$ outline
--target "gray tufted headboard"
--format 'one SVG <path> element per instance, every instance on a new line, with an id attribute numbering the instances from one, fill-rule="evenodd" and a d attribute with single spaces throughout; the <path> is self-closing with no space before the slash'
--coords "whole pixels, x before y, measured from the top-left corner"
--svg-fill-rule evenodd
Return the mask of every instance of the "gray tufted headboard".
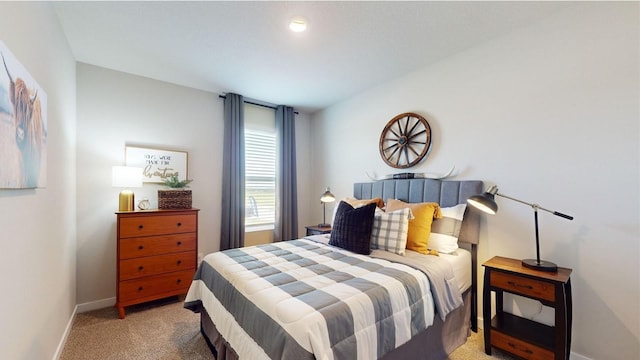
<path id="1" fill-rule="evenodd" d="M 471 180 L 445 180 L 423 179 L 401 179 L 396 180 L 383 180 L 374 182 L 354 183 L 354 198 L 365 199 L 379 197 L 386 201 L 390 198 L 412 203 L 423 202 L 434 202 L 439 203 L 441 207 L 448 207 L 466 203 L 466 198 L 483 192 L 483 181 Z M 459 241 L 472 244 L 478 244 L 479 238 L 479 226 L 480 216 L 477 210 L 468 205 L 460 233 Z"/>

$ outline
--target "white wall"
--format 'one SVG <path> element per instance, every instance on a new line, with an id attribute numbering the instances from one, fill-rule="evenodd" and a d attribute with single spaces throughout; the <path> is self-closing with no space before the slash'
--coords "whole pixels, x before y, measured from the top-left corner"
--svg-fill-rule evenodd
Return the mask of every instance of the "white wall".
<path id="1" fill-rule="evenodd" d="M 76 304 L 75 281 L 76 272 L 75 249 L 75 153 L 75 107 L 76 101 L 75 62 L 51 5 L 38 3 L 0 3 L 0 38 L 46 92 L 48 102 L 47 170 L 47 188 L 32 190 L 0 190 L 0 228 L 3 234 L 0 243 L 0 271 L 4 276 L 0 306 L 2 310 L 0 325 L 0 359 L 45 359 L 53 357 L 64 334 Z"/>
<path id="2" fill-rule="evenodd" d="M 351 195 L 353 181 L 368 181 L 365 171 L 382 175 L 400 171 L 386 166 L 378 154 L 378 142 L 381 130 L 390 119 L 402 112 L 416 112 L 428 117 L 433 133 L 432 149 L 426 160 L 407 171 L 443 173 L 455 164 L 458 179 L 481 179 L 488 185 L 497 184 L 503 193 L 575 216 L 574 222 L 544 212 L 540 213 L 541 257 L 573 269 L 572 277 L 574 314 L 572 351 L 594 359 L 632 359 L 640 354 L 640 261 L 639 196 L 640 172 L 639 3 L 585 3 L 560 12 L 533 26 L 476 47 L 404 77 L 377 87 L 316 114 L 311 118 L 314 137 L 314 189 L 321 189 L 328 184 L 338 197 Z M 481 236 L 480 263 L 496 255 L 518 258 L 536 257 L 532 208 L 498 197 L 500 209 L 497 215 L 484 218 Z M 548 314 L 537 314 L 538 308 L 522 304 L 520 312 L 541 322 Z"/>
<path id="3" fill-rule="evenodd" d="M 78 63 L 78 154 L 77 159 L 78 181 L 78 303 L 83 305 L 82 310 L 112 305 L 115 299 L 116 263 L 116 216 L 119 189 L 111 188 L 111 166 L 124 164 L 125 145 L 138 145 L 188 151 L 189 178 L 194 180 L 190 185 L 193 195 L 193 206 L 200 209 L 199 218 L 199 252 L 205 254 L 219 250 L 220 238 L 222 150 L 223 142 L 223 100 L 216 94 L 183 87 L 85 64 Z M 307 147 L 309 132 L 308 118 L 302 114 L 297 116 L 296 124 L 302 158 L 309 157 Z M 157 208 L 157 190 L 160 185 L 146 184 L 141 189 L 134 189 L 136 199 L 149 198 L 152 208 Z M 303 184 L 308 182 L 308 171 L 303 164 L 300 169 Z M 299 189 L 304 200 L 306 188 Z M 302 210 L 301 218 L 308 216 Z"/>
<path id="4" fill-rule="evenodd" d="M 193 206 L 200 209 L 199 218 L 199 251 L 204 253 L 218 249 L 220 207 L 222 132 L 222 102 L 213 94 L 131 75 L 85 64 L 79 62 L 77 67 L 78 87 L 77 165 L 78 171 L 77 187 L 78 225 L 78 304 L 108 299 L 112 303 L 116 293 L 116 233 L 115 212 L 118 207 L 118 194 L 121 189 L 111 188 L 111 165 L 124 165 L 125 145 L 147 146 L 188 152 L 188 177 L 194 181 L 189 185 L 193 192 Z M 155 184 L 145 184 L 143 188 L 133 189 L 137 199 L 148 198 L 152 208 L 157 208 L 157 189 L 162 188 Z"/>

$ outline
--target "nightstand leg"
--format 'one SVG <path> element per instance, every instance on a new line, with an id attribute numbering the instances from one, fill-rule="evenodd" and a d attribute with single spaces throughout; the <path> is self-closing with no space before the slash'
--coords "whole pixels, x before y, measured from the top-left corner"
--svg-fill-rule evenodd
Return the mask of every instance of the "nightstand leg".
<path id="1" fill-rule="evenodd" d="M 565 290 L 565 302 L 567 323 L 566 354 L 566 359 L 570 359 L 571 346 L 572 328 L 572 305 L 571 282 L 570 278 L 564 286 Z"/>
<path id="2" fill-rule="evenodd" d="M 483 327 L 485 351 L 486 355 L 491 355 L 490 334 L 491 336 L 491 305 L 490 276 L 490 269 L 485 269 L 484 277 L 483 296 Z"/>

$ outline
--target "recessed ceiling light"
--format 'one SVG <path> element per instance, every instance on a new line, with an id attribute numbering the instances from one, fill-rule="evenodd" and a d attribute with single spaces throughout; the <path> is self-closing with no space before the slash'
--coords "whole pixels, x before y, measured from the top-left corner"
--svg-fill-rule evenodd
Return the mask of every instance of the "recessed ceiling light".
<path id="1" fill-rule="evenodd" d="M 307 21 L 305 18 L 301 17 L 294 17 L 289 24 L 289 27 L 291 31 L 296 32 L 302 32 L 306 30 L 307 28 Z"/>

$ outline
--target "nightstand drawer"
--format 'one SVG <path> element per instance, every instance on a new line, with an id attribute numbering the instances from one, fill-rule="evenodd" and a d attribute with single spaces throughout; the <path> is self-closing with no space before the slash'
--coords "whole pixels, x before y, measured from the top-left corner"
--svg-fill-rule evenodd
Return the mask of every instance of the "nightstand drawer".
<path id="1" fill-rule="evenodd" d="M 534 345 L 520 340 L 492 329 L 491 332 L 491 345 L 509 352 L 529 360 L 539 360 L 554 359 L 554 353 L 546 349 Z"/>
<path id="2" fill-rule="evenodd" d="M 555 289 L 554 284 L 511 274 L 496 271 L 492 271 L 490 275 L 490 285 L 493 287 L 502 289 L 509 292 L 553 302 L 555 301 Z"/>
<path id="3" fill-rule="evenodd" d="M 330 226 L 306 226 L 306 236 L 329 234 L 331 233 L 332 227 Z"/>
<path id="4" fill-rule="evenodd" d="M 183 234 L 159 236 L 135 238 L 121 239 L 120 242 L 119 255 L 120 259 L 125 259 L 164 254 L 195 250 L 197 237 L 196 233 Z"/>
<path id="5" fill-rule="evenodd" d="M 151 217 L 144 217 L 140 216 L 134 217 L 128 217 L 120 219 L 119 228 L 119 237 L 124 238 L 148 236 L 167 234 L 196 232 L 197 216 L 194 214 L 185 214 L 183 215 L 167 215 Z"/>
<path id="6" fill-rule="evenodd" d="M 163 294 L 171 294 L 186 293 L 191 283 L 195 270 L 189 270 L 154 276 L 120 282 L 119 287 L 119 297 L 120 302 L 125 303 L 129 302 L 133 300 L 157 296 Z"/>
<path id="7" fill-rule="evenodd" d="M 178 271 L 185 270 L 191 270 L 195 271 L 196 263 L 195 254 L 191 251 L 178 253 L 129 259 L 120 261 L 120 279 L 125 280 Z"/>

